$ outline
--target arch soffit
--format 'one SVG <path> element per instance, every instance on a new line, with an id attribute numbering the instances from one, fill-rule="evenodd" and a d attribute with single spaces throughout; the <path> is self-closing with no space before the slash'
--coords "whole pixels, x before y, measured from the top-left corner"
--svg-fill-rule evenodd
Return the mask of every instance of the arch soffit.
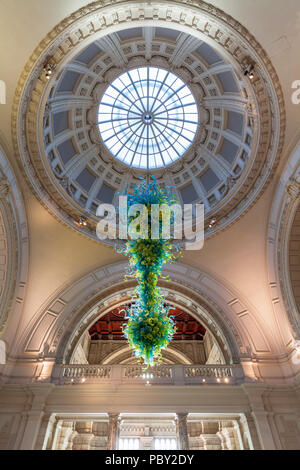
<path id="1" fill-rule="evenodd" d="M 6 327 L 10 319 L 9 315 L 11 311 L 15 314 L 12 320 L 16 324 L 20 321 L 20 317 L 25 296 L 25 292 L 27 279 L 28 261 L 28 241 L 27 220 L 23 198 L 16 176 L 8 159 L 4 147 L 0 144 L 0 195 L 1 229 L 0 237 L 1 249 L 0 265 L 1 277 L 0 316 L 0 334 L 9 345 L 10 339 Z"/>
<path id="2" fill-rule="evenodd" d="M 293 346 L 293 339 L 300 340 L 300 317 L 298 309 L 295 302 L 290 276 L 289 259 L 289 248 L 290 234 L 296 212 L 300 202 L 300 140 L 299 139 L 292 151 L 281 177 L 275 192 L 269 220 L 267 244 L 267 258 L 269 274 L 269 283 L 274 312 L 278 322 L 281 326 L 282 335 L 284 335 L 283 339 L 286 345 Z"/>

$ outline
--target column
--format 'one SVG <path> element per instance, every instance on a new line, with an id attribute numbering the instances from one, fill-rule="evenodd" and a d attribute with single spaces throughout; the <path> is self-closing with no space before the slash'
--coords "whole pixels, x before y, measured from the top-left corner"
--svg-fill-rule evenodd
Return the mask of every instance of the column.
<path id="1" fill-rule="evenodd" d="M 117 448 L 118 439 L 119 435 L 119 420 L 120 416 L 119 413 L 109 413 L 108 439 L 107 444 L 107 449 L 110 450 L 116 450 Z"/>
<path id="2" fill-rule="evenodd" d="M 265 408 L 264 400 L 264 396 L 268 391 L 264 385 L 244 384 L 243 387 L 247 394 L 248 395 L 251 412 L 253 418 L 255 423 L 257 432 L 262 450 L 276 450 L 276 446 L 273 437 L 271 428 L 269 424 L 268 417 L 268 413 Z"/>
<path id="3" fill-rule="evenodd" d="M 247 414 L 241 416 L 240 419 L 241 428 L 244 445 L 246 450 L 261 450 L 261 447 L 256 427 L 253 417 L 250 413 L 245 413 Z"/>
<path id="4" fill-rule="evenodd" d="M 44 410 L 47 397 L 53 388 L 53 384 L 39 384 L 31 386 L 29 389 L 33 396 L 32 400 L 31 409 L 27 413 L 27 419 L 22 439 L 20 446 L 20 450 L 34 450 L 37 438 L 40 428 L 42 420 L 44 416 Z"/>
<path id="5" fill-rule="evenodd" d="M 276 450 L 276 445 L 275 445 L 270 426 L 268 420 L 268 413 L 259 409 L 260 410 L 253 409 L 252 413 L 256 426 L 261 445 L 263 450 Z"/>
<path id="6" fill-rule="evenodd" d="M 189 442 L 187 426 L 187 419 L 188 413 L 177 413 L 177 424 L 178 438 L 181 451 L 182 450 L 189 450 Z"/>
<path id="7" fill-rule="evenodd" d="M 20 446 L 20 450 L 34 450 L 36 441 L 38 434 L 41 422 L 44 414 L 43 411 L 38 411 L 37 410 L 28 412 L 27 417 L 27 421 L 24 432 L 23 438 Z"/>
<path id="8" fill-rule="evenodd" d="M 35 450 L 46 450 L 50 448 L 50 442 L 52 434 L 53 431 L 56 423 L 56 418 L 55 414 L 50 413 L 44 415 L 42 421 L 38 435 L 35 447 Z"/>

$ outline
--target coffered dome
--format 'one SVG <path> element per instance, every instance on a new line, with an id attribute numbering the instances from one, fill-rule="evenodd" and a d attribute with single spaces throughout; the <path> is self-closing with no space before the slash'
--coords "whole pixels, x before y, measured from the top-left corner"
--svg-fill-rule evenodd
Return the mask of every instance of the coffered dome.
<path id="1" fill-rule="evenodd" d="M 173 185 L 177 198 L 183 203 L 204 203 L 206 216 L 206 235 L 225 227 L 243 213 L 255 199 L 266 182 L 282 143 L 280 112 L 281 89 L 277 87 L 276 91 L 264 65 L 260 65 L 257 57 L 251 59 L 256 65 L 254 80 L 244 75 L 244 69 L 249 61 L 250 45 L 245 44 L 233 52 L 226 44 L 182 31 L 170 23 L 166 27 L 149 25 L 119 29 L 91 42 L 86 46 L 67 54 L 62 64 L 57 63 L 51 79 L 47 81 L 42 74 L 39 80 L 40 106 L 30 110 L 30 120 L 39 123 L 28 149 L 34 170 L 25 172 L 47 206 L 66 222 L 95 239 L 96 210 L 100 203 L 117 203 L 118 192 L 122 192 L 127 184 L 131 187 L 140 181 L 140 177 L 150 172 L 162 186 Z M 82 218 L 87 221 L 83 226 L 77 223 Z M 146 100 L 152 99 L 152 105 L 147 107 Z M 54 54 L 52 60 L 59 62 Z"/>

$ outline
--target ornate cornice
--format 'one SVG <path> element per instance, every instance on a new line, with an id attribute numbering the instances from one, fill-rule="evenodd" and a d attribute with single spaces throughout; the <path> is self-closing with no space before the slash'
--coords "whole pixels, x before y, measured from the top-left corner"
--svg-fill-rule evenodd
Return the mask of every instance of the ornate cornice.
<path id="1" fill-rule="evenodd" d="M 73 218 L 83 212 L 79 209 L 70 209 L 70 204 L 63 198 L 55 200 L 47 189 L 47 183 L 42 183 L 32 158 L 39 158 L 41 150 L 36 144 L 34 137 L 39 130 L 36 115 L 46 104 L 49 88 L 45 87 L 45 80 L 42 75 L 43 66 L 47 57 L 52 56 L 58 71 L 62 69 L 68 60 L 104 32 L 110 33 L 128 25 L 129 20 L 132 25 L 146 25 L 155 21 L 170 27 L 176 27 L 204 39 L 222 52 L 237 70 L 246 58 L 251 57 L 257 65 L 257 76 L 253 83 L 253 89 L 248 88 L 249 93 L 254 92 L 260 122 L 259 139 L 256 143 L 257 149 L 255 168 L 258 177 L 249 180 L 241 179 L 236 186 L 240 196 L 235 200 L 228 198 L 228 203 L 219 214 L 218 224 L 208 231 L 207 235 L 212 235 L 217 231 L 230 225 L 252 206 L 263 191 L 273 175 L 282 151 L 285 129 L 285 114 L 283 94 L 276 72 L 267 54 L 250 33 L 242 25 L 222 11 L 202 1 L 181 1 L 156 2 L 98 1 L 80 9 L 61 22 L 43 39 L 28 61 L 20 77 L 15 94 L 12 115 L 12 131 L 15 153 L 20 163 L 21 158 L 23 172 L 43 205 L 72 228 L 78 230 Z M 94 227 L 81 229 L 83 234 L 95 238 Z M 229 180 L 228 189 L 233 182 Z"/>
<path id="2" fill-rule="evenodd" d="M 293 339 L 300 339 L 300 324 L 299 309 L 296 303 L 291 279 L 290 250 L 291 233 L 296 213 L 299 209 L 300 195 L 300 168 L 299 163 L 300 147 L 298 143 L 291 154 L 283 173 L 275 194 L 269 223 L 268 244 L 268 259 L 270 286 L 270 291 L 275 315 L 280 323 L 282 328 L 286 333 L 286 338 L 290 338 L 288 342 L 290 348 L 293 348 Z"/>

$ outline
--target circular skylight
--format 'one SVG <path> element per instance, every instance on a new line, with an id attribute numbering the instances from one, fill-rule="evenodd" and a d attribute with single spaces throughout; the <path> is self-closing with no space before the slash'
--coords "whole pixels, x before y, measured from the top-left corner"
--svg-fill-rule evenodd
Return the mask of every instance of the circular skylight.
<path id="1" fill-rule="evenodd" d="M 198 125 L 198 112 L 196 102 L 188 86 L 174 74 L 162 69 L 154 67 L 142 67 L 127 72 L 115 79 L 107 89 L 102 98 L 99 107 L 98 123 L 101 136 L 105 145 L 112 155 L 124 163 L 135 168 L 152 169 L 163 167 L 176 161 L 188 150 L 194 139 Z"/>

